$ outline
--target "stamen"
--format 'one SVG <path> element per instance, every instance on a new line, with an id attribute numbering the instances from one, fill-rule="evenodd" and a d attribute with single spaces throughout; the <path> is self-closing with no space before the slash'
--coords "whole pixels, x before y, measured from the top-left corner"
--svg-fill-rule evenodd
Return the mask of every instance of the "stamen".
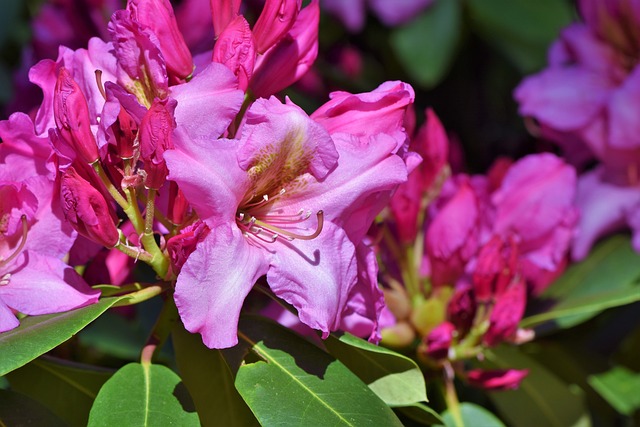
<path id="1" fill-rule="evenodd" d="M 22 232 L 21 241 L 17 248 L 7 259 L 3 260 L 0 259 L 0 267 L 3 267 L 7 265 L 12 261 L 20 254 L 24 247 L 26 243 L 28 230 L 28 225 L 26 215 L 21 215 L 22 228 Z"/>
<path id="2" fill-rule="evenodd" d="M 260 200 L 253 202 L 248 203 L 241 205 L 245 208 L 253 208 L 265 205 L 272 202 L 285 193 L 287 189 L 283 188 L 271 198 L 268 194 L 264 194 Z M 258 195 L 254 195 L 251 200 L 255 199 Z"/>
<path id="3" fill-rule="evenodd" d="M 0 286 L 4 286 L 8 285 L 10 281 L 11 275 L 10 273 L 7 273 L 0 278 Z"/>
<path id="4" fill-rule="evenodd" d="M 317 226 L 315 232 L 310 235 L 303 235 L 291 232 L 264 222 L 260 220 L 255 220 L 254 223 L 261 227 L 274 232 L 281 236 L 286 237 L 293 239 L 307 240 L 311 240 L 319 236 L 322 230 L 324 220 L 323 215 L 323 211 L 321 210 L 317 212 Z M 253 216 L 252 219 L 256 219 Z"/>
<path id="5" fill-rule="evenodd" d="M 106 95 L 103 84 L 102 83 L 102 70 L 97 69 L 95 72 L 96 82 L 99 90 L 104 99 L 106 100 Z"/>

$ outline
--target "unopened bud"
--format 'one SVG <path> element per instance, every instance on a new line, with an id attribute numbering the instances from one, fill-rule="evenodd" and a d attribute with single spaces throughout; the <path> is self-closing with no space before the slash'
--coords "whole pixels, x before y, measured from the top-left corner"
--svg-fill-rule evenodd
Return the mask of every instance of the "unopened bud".
<path id="1" fill-rule="evenodd" d="M 56 126 L 61 136 L 73 149 L 77 156 L 80 160 L 89 164 L 93 163 L 99 159 L 98 147 L 94 136 L 90 127 L 90 118 L 87 102 L 80 88 L 73 78 L 63 66 L 59 71 L 54 91 L 54 118 Z"/>

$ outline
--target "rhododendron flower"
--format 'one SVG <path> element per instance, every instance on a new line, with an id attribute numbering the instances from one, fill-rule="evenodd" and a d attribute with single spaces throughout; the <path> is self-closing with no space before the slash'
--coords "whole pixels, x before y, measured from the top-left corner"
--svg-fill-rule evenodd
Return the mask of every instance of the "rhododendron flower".
<path id="1" fill-rule="evenodd" d="M 238 318 L 244 299 L 257 279 L 264 274 L 273 292 L 297 308 L 301 322 L 326 334 L 339 327 L 349 294 L 359 280 L 355 244 L 364 237 L 363 224 L 350 221 L 357 219 L 371 222 L 374 218 L 362 210 L 368 198 L 382 191 L 389 191 L 406 178 L 406 165 L 396 154 L 398 142 L 389 135 L 376 134 L 364 142 L 348 134 L 337 133 L 332 136 L 295 105 L 272 99 L 258 99 L 247 112 L 239 140 L 198 141 L 184 136 L 178 123 L 176 149 L 165 152 L 170 178 L 179 184 L 188 200 L 211 231 L 186 260 L 178 277 L 175 294 L 176 304 L 187 330 L 201 333 L 206 346 L 220 348 L 235 345 Z"/>
<path id="2" fill-rule="evenodd" d="M 638 98 L 640 91 L 640 67 L 637 60 L 639 46 L 637 32 L 633 30 L 640 24 L 640 15 L 637 3 L 624 0 L 582 0 L 578 4 L 585 23 L 576 23 L 563 30 L 559 38 L 549 50 L 549 67 L 541 72 L 525 79 L 513 94 L 520 105 L 520 114 L 534 118 L 539 122 L 542 136 L 557 142 L 570 153 L 587 151 L 603 165 L 598 171 L 581 179 L 579 205 L 582 214 L 572 254 L 574 259 L 584 259 L 595 240 L 603 234 L 628 225 L 638 234 L 640 230 L 631 219 L 628 212 L 640 209 L 640 204 L 632 205 L 618 197 L 611 200 L 615 206 L 605 210 L 588 194 L 599 193 L 604 186 L 610 188 L 613 194 L 628 194 L 632 200 L 640 196 L 638 173 L 640 167 L 640 128 L 636 119 L 640 113 Z M 640 251 L 640 244 L 633 245 Z"/>

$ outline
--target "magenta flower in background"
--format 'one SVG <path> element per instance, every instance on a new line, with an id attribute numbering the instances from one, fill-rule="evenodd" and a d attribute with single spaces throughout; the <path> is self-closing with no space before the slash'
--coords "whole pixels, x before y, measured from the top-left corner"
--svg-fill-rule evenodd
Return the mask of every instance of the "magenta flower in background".
<path id="1" fill-rule="evenodd" d="M 640 181 L 638 173 L 640 166 L 640 129 L 637 118 L 640 114 L 640 68 L 636 59 L 640 50 L 640 40 L 638 32 L 634 30 L 640 23 L 640 7 L 637 2 L 622 0 L 581 0 L 579 7 L 585 23 L 576 23 L 563 30 L 560 37 L 549 50 L 549 67 L 538 74 L 526 78 L 515 91 L 515 98 L 520 104 L 520 114 L 534 118 L 539 122 L 542 136 L 555 141 L 571 155 L 585 159 L 584 152 L 601 163 L 597 170 L 584 174 L 580 179 L 577 200 L 582 214 L 573 245 L 572 257 L 577 260 L 584 258 L 592 245 L 600 236 L 626 226 L 634 231 L 634 247 L 640 251 L 640 230 L 633 216 L 640 207 Z M 602 195 L 606 190 L 608 197 L 593 197 L 597 193 Z"/>
<path id="2" fill-rule="evenodd" d="M 323 0 L 322 5 L 323 9 L 339 18 L 348 30 L 352 32 L 360 32 L 364 26 L 366 14 L 365 7 L 366 3 L 382 23 L 388 26 L 397 26 L 409 21 L 413 18 L 421 11 L 432 5 L 435 0 L 351 0 L 347 1 L 341 0 Z"/>

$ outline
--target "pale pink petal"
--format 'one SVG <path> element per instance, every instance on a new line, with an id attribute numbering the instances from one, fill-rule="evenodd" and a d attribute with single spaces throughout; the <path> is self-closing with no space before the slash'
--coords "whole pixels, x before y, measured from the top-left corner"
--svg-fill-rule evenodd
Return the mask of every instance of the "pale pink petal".
<path id="1" fill-rule="evenodd" d="M 16 328 L 19 324 L 18 320 L 11 309 L 6 305 L 2 299 L 0 294 L 0 333 Z"/>
<path id="2" fill-rule="evenodd" d="M 615 87 L 613 82 L 606 77 L 591 71 L 572 66 L 564 68 L 552 68 L 527 78 L 515 89 L 514 96 L 519 103 L 519 113 L 524 116 L 532 116 L 544 124 L 563 131 L 571 131 L 586 125 L 600 114 L 605 106 L 611 90 Z"/>
<path id="3" fill-rule="evenodd" d="M 609 136 L 608 140 L 611 147 L 617 149 L 629 149 L 640 148 L 640 120 L 637 119 L 640 117 L 640 65 L 636 67 L 619 88 L 612 93 L 609 103 L 608 111 L 609 125 Z"/>
<path id="4" fill-rule="evenodd" d="M 235 225 L 224 224 L 214 230 L 200 243 L 184 264 L 178 278 L 174 297 L 181 318 L 188 331 L 201 334 L 204 344 L 210 348 L 225 348 L 234 346 L 237 342 L 237 328 L 240 312 L 245 298 L 258 278 L 267 272 L 268 263 L 265 259 L 262 250 L 250 244 Z"/>
<path id="5" fill-rule="evenodd" d="M 268 283 L 275 294 L 295 307 L 301 321 L 314 329 L 321 330 L 325 339 L 330 332 L 339 328 L 343 311 L 347 302 L 348 295 L 357 280 L 357 269 L 354 246 L 342 229 L 325 220 L 323 229 L 319 237 L 312 240 L 297 240 L 290 242 L 281 240 L 272 257 L 271 266 L 267 274 Z"/>
<path id="6" fill-rule="evenodd" d="M 229 69 L 222 64 L 211 63 L 208 67 L 199 73 L 189 82 L 171 88 L 171 95 L 178 103 L 175 112 L 175 119 L 178 126 L 183 128 L 192 139 L 204 139 L 210 142 L 222 135 L 238 112 L 243 101 L 244 93 L 238 89 L 237 79 Z"/>
<path id="7" fill-rule="evenodd" d="M 632 211 L 635 206 L 640 203 L 640 190 L 636 187 L 628 187 L 618 186 L 605 182 L 602 178 L 603 169 L 600 167 L 593 171 L 583 174 L 578 181 L 576 204 L 580 211 L 580 218 L 577 226 L 578 230 L 572 245 L 572 258 L 577 261 L 587 256 L 592 246 L 600 236 L 625 228 L 628 212 Z"/>
<path id="8" fill-rule="evenodd" d="M 248 175 L 238 167 L 236 157 L 237 145 L 238 141 L 225 139 L 217 140 L 192 140 L 185 136 L 175 139 L 177 150 L 168 150 L 163 154 L 169 170 L 168 179 L 178 183 L 182 191 L 203 221 L 212 228 L 221 223 L 227 223 L 235 221 L 236 210 L 249 185 Z"/>
<path id="9" fill-rule="evenodd" d="M 82 278 L 70 267 L 59 260 L 52 257 L 44 256 L 32 251 L 25 251 L 13 267 L 7 285 L 0 286 L 0 296 L 7 305 L 20 312 L 31 315 L 36 315 L 62 312 L 81 307 L 97 302 L 100 295 L 100 291 L 95 291 L 88 287 Z"/>
<path id="10" fill-rule="evenodd" d="M 23 113 L 18 112 L 11 115 L 8 120 L 0 121 L 0 138 L 2 142 L 0 146 L 0 164 L 9 165 L 3 173 L 3 180 L 14 181 L 21 181 L 29 176 L 38 175 L 54 177 L 53 165 L 47 160 L 51 154 L 51 148 L 46 138 L 42 138 L 35 135 L 34 125 L 30 117 Z"/>

